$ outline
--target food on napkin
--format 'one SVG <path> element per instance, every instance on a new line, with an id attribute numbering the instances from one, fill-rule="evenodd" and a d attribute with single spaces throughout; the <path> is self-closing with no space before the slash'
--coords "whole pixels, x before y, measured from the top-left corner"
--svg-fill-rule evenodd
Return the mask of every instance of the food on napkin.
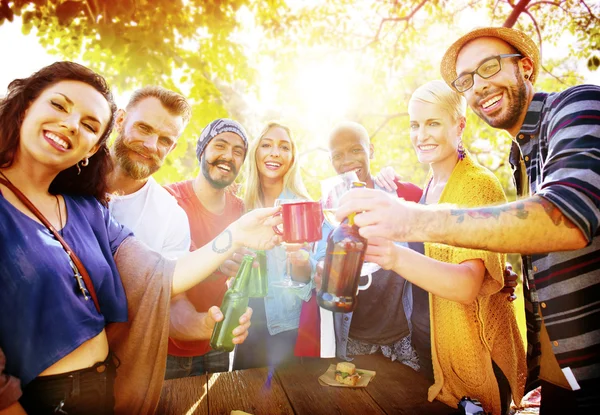
<path id="1" fill-rule="evenodd" d="M 335 380 L 343 384 L 354 386 L 357 384 L 361 377 L 361 374 L 357 373 L 355 365 L 351 363 L 347 362 L 341 362 L 337 364 L 335 374 Z"/>
<path id="2" fill-rule="evenodd" d="M 326 372 L 319 377 L 318 380 L 321 385 L 336 387 L 357 388 L 366 387 L 375 375 L 377 372 L 363 369 L 357 369 L 353 363 L 343 362 L 337 365 L 335 364 L 330 364 Z"/>

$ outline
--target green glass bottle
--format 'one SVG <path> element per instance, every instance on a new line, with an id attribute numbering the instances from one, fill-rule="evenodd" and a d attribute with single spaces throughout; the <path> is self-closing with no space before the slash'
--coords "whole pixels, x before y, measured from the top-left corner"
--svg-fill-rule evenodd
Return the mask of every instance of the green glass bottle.
<path id="1" fill-rule="evenodd" d="M 251 275 L 249 283 L 248 296 L 251 298 L 257 298 L 266 297 L 268 292 L 268 280 L 266 264 L 266 254 L 264 250 L 253 251 L 256 253 L 256 260 L 260 267 L 252 267 L 251 271 Z"/>
<path id="2" fill-rule="evenodd" d="M 245 255 L 241 265 L 236 275 L 233 285 L 225 294 L 220 309 L 223 314 L 224 319 L 215 325 L 210 341 L 210 345 L 213 350 L 232 352 L 234 348 L 232 331 L 239 325 L 239 319 L 246 310 L 248 306 L 248 292 L 249 282 L 251 275 L 252 264 L 254 259 L 251 255 Z"/>

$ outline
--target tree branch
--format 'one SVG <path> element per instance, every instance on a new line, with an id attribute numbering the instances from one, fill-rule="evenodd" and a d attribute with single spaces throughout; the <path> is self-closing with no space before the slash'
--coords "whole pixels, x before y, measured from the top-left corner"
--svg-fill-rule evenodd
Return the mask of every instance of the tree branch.
<path id="1" fill-rule="evenodd" d="M 370 135 L 370 139 L 373 140 L 376 136 L 392 119 L 405 116 L 409 116 L 407 112 L 402 112 L 404 113 L 399 113 L 388 115 L 379 127 Z"/>
<path id="2" fill-rule="evenodd" d="M 541 67 L 544 71 L 555 79 L 562 84 L 566 84 L 564 81 L 557 76 L 555 75 L 550 71 L 543 65 L 541 65 Z"/>
<path id="3" fill-rule="evenodd" d="M 506 20 L 503 25 L 503 27 L 512 28 L 516 22 L 519 16 L 522 12 L 526 11 L 526 7 L 531 0 L 521 0 L 514 6 L 513 10 L 509 16 Z"/>
<path id="4" fill-rule="evenodd" d="M 580 3 L 587 9 L 589 14 L 595 19 L 598 19 L 598 17 L 596 17 L 591 9 L 586 3 L 584 0 L 580 0 Z"/>
<path id="5" fill-rule="evenodd" d="M 397 22 L 404 21 L 406 22 L 413 18 L 414 16 L 429 0 L 422 0 L 409 14 L 401 17 L 392 17 L 382 18 L 380 24 L 373 40 L 371 44 L 378 41 L 382 30 L 385 23 L 390 22 Z"/>
<path id="6" fill-rule="evenodd" d="M 524 13 L 530 17 L 536 30 L 538 36 L 540 53 L 540 62 L 542 59 L 543 54 L 542 51 L 542 37 L 541 32 L 539 26 L 537 22 L 533 16 L 528 10 L 524 10 Z"/>
<path id="7" fill-rule="evenodd" d="M 568 13 L 568 11 L 560 5 L 565 2 L 562 1 L 557 3 L 558 2 L 546 1 L 538 1 L 536 2 L 531 4 L 527 6 L 526 10 L 530 10 L 533 8 L 538 7 L 545 4 L 549 5 L 554 6 L 562 10 L 566 13 Z"/>
<path id="8" fill-rule="evenodd" d="M 86 9 L 88 13 L 90 20 L 93 24 L 97 23 L 97 19 L 90 5 L 90 0 L 86 0 L 88 1 L 85 1 Z"/>

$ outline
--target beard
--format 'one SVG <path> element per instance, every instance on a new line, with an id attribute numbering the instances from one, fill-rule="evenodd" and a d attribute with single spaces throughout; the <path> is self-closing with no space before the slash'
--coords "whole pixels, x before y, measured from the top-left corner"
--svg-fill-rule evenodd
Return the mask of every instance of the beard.
<path id="1" fill-rule="evenodd" d="M 516 84 L 506 88 L 505 96 L 508 98 L 509 104 L 507 109 L 499 114 L 494 116 L 489 116 L 485 114 L 479 109 L 476 111 L 477 115 L 489 125 L 494 128 L 507 130 L 513 128 L 519 121 L 521 116 L 527 109 L 527 89 L 522 75 L 519 71 L 517 66 L 515 66 L 515 70 Z M 480 101 L 485 100 L 482 97 Z M 489 92 L 488 96 L 492 94 Z"/>
<path id="2" fill-rule="evenodd" d="M 238 170 L 234 164 L 234 163 L 218 159 L 214 161 L 210 162 L 206 159 L 206 155 L 204 153 L 201 157 L 201 169 L 202 173 L 205 178 L 213 188 L 219 189 L 223 189 L 225 188 L 234 182 L 238 174 Z M 232 179 L 221 179 L 221 180 L 212 178 L 210 174 L 210 167 L 217 168 L 217 164 L 225 164 L 230 167 L 232 175 Z"/>
<path id="3" fill-rule="evenodd" d="M 162 160 L 155 154 L 151 154 L 142 146 L 127 144 L 124 142 L 124 138 L 122 134 L 119 134 L 114 143 L 113 149 L 117 165 L 128 175 L 135 180 L 143 180 L 148 178 L 162 166 Z M 147 162 L 135 161 L 130 158 L 129 151 L 133 151 L 150 158 Z"/>

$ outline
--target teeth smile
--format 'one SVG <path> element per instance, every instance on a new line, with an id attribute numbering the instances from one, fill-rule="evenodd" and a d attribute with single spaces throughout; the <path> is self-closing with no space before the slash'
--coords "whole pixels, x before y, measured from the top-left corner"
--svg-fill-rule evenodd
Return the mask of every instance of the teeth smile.
<path id="1" fill-rule="evenodd" d="M 45 135 L 46 137 L 63 148 L 68 150 L 69 146 L 68 142 L 67 142 L 56 135 L 50 132 L 46 132 Z"/>
<path id="2" fill-rule="evenodd" d="M 281 166 L 281 164 L 279 163 L 269 162 L 264 163 L 268 166 L 272 167 L 276 167 L 277 168 Z"/>
<path id="3" fill-rule="evenodd" d="M 420 145 L 419 148 L 420 150 L 424 150 L 425 151 L 434 149 L 438 146 L 436 145 Z"/>
<path id="4" fill-rule="evenodd" d="M 482 103 L 482 106 L 485 110 L 486 109 L 498 102 L 501 98 L 501 95 L 498 95 Z"/>
<path id="5" fill-rule="evenodd" d="M 226 165 L 220 164 L 218 165 L 217 166 L 217 167 L 228 172 L 231 171 L 230 167 Z"/>

